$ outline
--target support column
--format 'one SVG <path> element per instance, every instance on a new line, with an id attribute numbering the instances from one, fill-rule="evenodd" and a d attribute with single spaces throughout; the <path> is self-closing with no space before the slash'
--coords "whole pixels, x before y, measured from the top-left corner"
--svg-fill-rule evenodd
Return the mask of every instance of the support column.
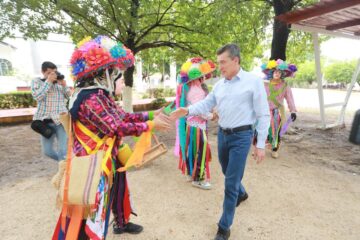
<path id="1" fill-rule="evenodd" d="M 316 71 L 318 92 L 320 109 L 321 121 L 321 127 L 325 129 L 326 127 L 325 116 L 324 103 L 324 99 L 322 83 L 322 74 L 321 70 L 320 53 L 320 48 L 319 44 L 318 33 L 312 33 L 313 43 L 314 44 L 315 60 Z"/>
<path id="2" fill-rule="evenodd" d="M 343 124 L 344 122 L 345 111 L 353 88 L 359 75 L 360 71 L 360 59 L 359 57 L 358 63 L 355 69 L 353 76 L 352 75 L 352 80 L 347 90 L 347 92 L 344 103 L 341 110 L 338 121 L 338 124 Z"/>

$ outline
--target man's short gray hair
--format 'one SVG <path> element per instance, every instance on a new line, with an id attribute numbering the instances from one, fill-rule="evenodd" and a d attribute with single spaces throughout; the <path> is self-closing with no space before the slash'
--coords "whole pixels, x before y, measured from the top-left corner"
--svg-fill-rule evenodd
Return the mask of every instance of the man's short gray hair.
<path id="1" fill-rule="evenodd" d="M 224 54 L 222 53 L 227 52 L 229 53 L 229 56 L 232 60 L 234 57 L 238 57 L 239 61 L 240 64 L 241 60 L 240 53 L 240 49 L 236 44 L 230 43 L 232 44 L 227 44 L 218 49 L 216 53 L 219 55 Z"/>

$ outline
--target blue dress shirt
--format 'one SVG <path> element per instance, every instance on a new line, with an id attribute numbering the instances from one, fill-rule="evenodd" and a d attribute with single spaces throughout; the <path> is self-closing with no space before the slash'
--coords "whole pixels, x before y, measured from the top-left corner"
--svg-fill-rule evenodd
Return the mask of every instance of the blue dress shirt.
<path id="1" fill-rule="evenodd" d="M 221 128 L 234 128 L 246 125 L 253 125 L 257 122 L 256 127 L 255 127 L 258 133 L 257 142 L 257 147 L 264 149 L 270 123 L 270 119 L 269 108 L 267 100 L 267 96 L 263 82 L 261 78 L 255 75 L 240 69 L 236 76 L 229 80 L 222 78 L 216 83 L 212 91 L 208 94 L 206 98 L 198 102 L 193 105 L 189 106 L 189 115 L 199 115 L 209 113 L 215 106 L 219 116 L 219 124 Z"/>

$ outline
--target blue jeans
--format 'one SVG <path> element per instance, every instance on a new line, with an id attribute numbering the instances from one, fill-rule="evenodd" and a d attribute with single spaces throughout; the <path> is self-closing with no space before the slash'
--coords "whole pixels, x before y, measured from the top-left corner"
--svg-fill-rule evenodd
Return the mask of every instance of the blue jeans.
<path id="1" fill-rule="evenodd" d="M 50 138 L 46 138 L 42 136 L 41 135 L 41 140 L 42 150 L 45 155 L 57 161 L 64 160 L 66 159 L 67 149 L 67 135 L 62 125 L 63 124 L 57 125 L 54 123 L 48 123 L 48 126 L 52 129 L 54 133 L 53 134 Z M 57 148 L 55 145 L 55 139 L 57 139 Z"/>
<path id="2" fill-rule="evenodd" d="M 241 196 L 245 194 L 245 189 L 241 182 L 243 177 L 247 158 L 251 144 L 253 134 L 253 130 L 247 130 L 225 135 L 219 128 L 218 135 L 218 153 L 219 159 L 225 179 L 225 193 L 223 205 L 223 212 L 218 224 L 222 229 L 226 230 L 230 229 L 231 224 L 232 226 L 238 196 Z"/>

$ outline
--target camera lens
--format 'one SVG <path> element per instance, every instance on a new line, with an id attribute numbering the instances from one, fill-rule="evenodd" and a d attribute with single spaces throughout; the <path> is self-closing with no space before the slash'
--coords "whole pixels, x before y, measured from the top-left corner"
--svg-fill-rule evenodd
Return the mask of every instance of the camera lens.
<path id="1" fill-rule="evenodd" d="M 60 72 L 56 71 L 57 79 L 58 80 L 64 80 L 64 74 L 63 76 Z"/>

